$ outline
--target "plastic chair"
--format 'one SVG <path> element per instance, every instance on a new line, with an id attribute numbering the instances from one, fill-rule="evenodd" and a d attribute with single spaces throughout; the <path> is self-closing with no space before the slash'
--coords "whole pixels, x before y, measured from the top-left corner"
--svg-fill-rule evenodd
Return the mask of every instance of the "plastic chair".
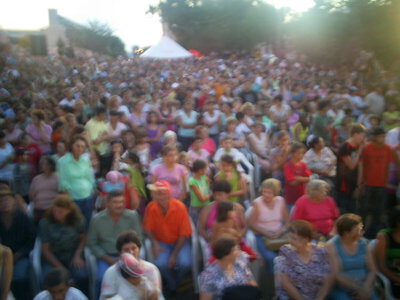
<path id="1" fill-rule="evenodd" d="M 97 268 L 96 259 L 94 255 L 91 252 L 89 248 L 85 247 L 84 252 L 85 262 L 88 269 L 89 285 L 89 294 L 91 299 L 94 300 L 96 297 L 96 288 Z"/>
<path id="2" fill-rule="evenodd" d="M 388 278 L 384 275 L 378 271 L 376 273 L 377 277 L 377 281 L 376 283 L 378 286 L 384 293 L 385 298 L 383 299 L 389 300 L 393 300 L 397 299 L 393 296 L 391 289 L 391 284 Z M 374 239 L 369 242 L 369 245 L 373 251 L 374 257 L 375 258 L 376 253 L 375 253 L 377 242 L 377 241 L 378 240 Z"/>
<path id="3" fill-rule="evenodd" d="M 32 286 L 32 291 L 34 295 L 38 294 L 41 290 L 42 282 L 42 275 L 41 254 L 41 242 L 40 238 L 36 238 L 33 250 L 30 253 L 30 257 L 29 255 L 30 260 L 31 270 L 30 274 Z"/>

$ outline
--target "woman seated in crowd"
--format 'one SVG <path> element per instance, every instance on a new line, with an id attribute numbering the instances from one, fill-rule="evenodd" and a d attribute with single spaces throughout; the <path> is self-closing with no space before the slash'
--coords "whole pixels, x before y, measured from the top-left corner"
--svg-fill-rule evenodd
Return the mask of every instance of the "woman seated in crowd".
<path id="1" fill-rule="evenodd" d="M 279 180 L 283 183 L 284 181 L 284 176 L 283 171 L 284 165 L 288 162 L 290 155 L 290 143 L 291 139 L 289 133 L 286 131 L 280 131 L 277 135 L 278 145 L 271 150 L 270 157 L 272 173 L 272 177 Z"/>
<path id="2" fill-rule="evenodd" d="M 77 287 L 87 295 L 88 283 L 88 275 L 85 262 L 83 259 L 83 250 L 85 246 L 86 240 L 85 220 L 77 206 L 67 194 L 59 194 L 54 200 L 52 205 L 39 224 L 39 234 L 42 244 L 43 268 L 43 275 L 47 274 L 51 268 L 61 268 L 69 270 L 75 282 Z"/>
<path id="3" fill-rule="evenodd" d="M 313 226 L 309 222 L 302 220 L 291 221 L 289 228 L 289 244 L 282 246 L 279 255 L 275 260 L 275 270 L 278 277 L 276 291 L 279 300 L 294 299 L 308 299 L 321 300 L 326 299 L 333 284 L 333 274 L 327 251 L 323 246 L 319 246 L 312 243 L 314 232 Z"/>
<path id="4" fill-rule="evenodd" d="M 164 299 L 161 290 L 162 289 L 160 272 L 155 265 L 140 258 L 140 251 L 142 244 L 139 237 L 135 231 L 127 231 L 120 234 L 116 241 L 116 248 L 121 256 L 118 262 L 107 269 L 104 275 L 102 283 L 100 300 L 104 300 L 117 295 L 121 297 L 125 300 L 135 299 L 146 300 L 159 300 Z"/>
<path id="5" fill-rule="evenodd" d="M 286 206 L 284 198 L 279 195 L 281 191 L 281 185 L 279 180 L 271 178 L 264 181 L 261 186 L 261 196 L 254 200 L 251 212 L 248 221 L 249 227 L 255 232 L 258 252 L 261 254 L 266 264 L 267 274 L 273 274 L 273 259 L 277 256 L 277 251 L 281 245 L 287 241 L 282 239 L 286 232 L 286 224 L 289 219 L 289 215 Z M 272 242 L 282 241 L 275 247 L 271 248 L 273 245 L 266 245 L 266 239 Z"/>
<path id="6" fill-rule="evenodd" d="M 364 232 L 364 227 L 360 216 L 353 214 L 343 214 L 336 222 L 336 229 L 338 234 L 329 241 L 326 246 L 331 259 L 332 265 L 337 283 L 330 296 L 334 300 L 359 299 L 378 299 L 374 292 L 374 285 L 376 269 L 371 247 L 368 246 L 367 241 L 363 236 Z"/>
<path id="7" fill-rule="evenodd" d="M 235 286 L 245 286 L 243 285 L 258 286 L 248 266 L 248 262 L 245 255 L 240 250 L 236 238 L 229 235 L 228 233 L 218 238 L 213 245 L 213 255 L 216 259 L 215 263 L 208 266 L 199 276 L 200 294 L 200 300 L 204 300 L 221 299 L 224 289 Z M 250 295 L 248 295 L 248 299 L 252 299 Z"/>
<path id="8" fill-rule="evenodd" d="M 271 170 L 271 164 L 269 156 L 270 146 L 270 140 L 268 135 L 265 131 L 265 126 L 261 123 L 255 123 L 252 127 L 252 133 L 248 137 L 250 149 L 256 155 L 257 159 L 256 163 L 260 164 L 263 170 L 267 174 L 269 174 Z"/>
<path id="9" fill-rule="evenodd" d="M 400 252 L 400 207 L 397 207 L 391 211 L 389 215 L 389 227 L 380 231 L 377 236 L 377 242 L 375 251 L 377 264 L 379 271 L 389 279 L 391 283 L 391 287 L 392 293 L 395 298 L 400 298 L 400 270 L 399 266 Z"/>
<path id="10" fill-rule="evenodd" d="M 294 220 L 305 220 L 311 223 L 317 231 L 316 239 L 323 238 L 329 238 L 333 236 L 333 231 L 335 219 L 339 218 L 339 211 L 333 198 L 328 196 L 329 184 L 322 180 L 311 180 L 306 187 L 306 194 L 298 199 L 294 207 L 292 218 Z"/>

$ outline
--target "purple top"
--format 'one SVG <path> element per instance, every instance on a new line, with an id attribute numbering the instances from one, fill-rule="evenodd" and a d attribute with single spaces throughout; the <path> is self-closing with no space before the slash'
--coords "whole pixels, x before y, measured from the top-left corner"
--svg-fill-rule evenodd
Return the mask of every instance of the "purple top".
<path id="1" fill-rule="evenodd" d="M 161 139 L 155 142 L 149 142 L 150 146 L 150 151 L 151 159 L 156 159 L 161 150 L 163 143 L 162 145 Z M 156 129 L 152 129 L 148 127 L 146 129 L 148 138 L 153 138 L 157 137 L 158 132 L 160 128 L 160 124 Z"/>
<path id="2" fill-rule="evenodd" d="M 44 155 L 51 152 L 51 143 L 50 145 L 52 130 L 51 126 L 48 125 L 44 123 L 42 123 L 42 127 L 44 132 L 43 136 L 42 135 L 37 127 L 33 124 L 28 125 L 26 129 L 26 131 L 29 135 L 32 141 L 32 143 L 38 145 Z M 44 140 L 43 142 L 43 137 L 44 137 L 45 142 Z"/>

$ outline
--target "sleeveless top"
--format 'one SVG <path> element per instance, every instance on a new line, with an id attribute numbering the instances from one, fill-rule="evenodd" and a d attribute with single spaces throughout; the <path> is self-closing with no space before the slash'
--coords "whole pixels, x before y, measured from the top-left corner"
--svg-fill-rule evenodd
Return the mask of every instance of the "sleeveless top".
<path id="1" fill-rule="evenodd" d="M 256 221 L 262 228 L 266 230 L 275 232 L 281 230 L 283 225 L 282 222 L 282 206 L 285 205 L 285 201 L 283 197 L 279 196 L 276 196 L 274 206 L 272 209 L 268 208 L 264 201 L 262 196 L 255 199 L 253 203 L 256 203 L 259 210 L 258 217 Z"/>
<path id="2" fill-rule="evenodd" d="M 400 260 L 400 243 L 396 242 L 393 237 L 392 234 L 392 229 L 382 229 L 381 232 L 385 233 L 387 238 L 388 244 L 387 243 L 386 256 L 387 254 L 386 261 L 387 267 L 394 273 L 398 276 L 400 276 L 400 270 L 399 266 Z"/>
<path id="3" fill-rule="evenodd" d="M 359 242 L 358 248 L 356 253 L 352 255 L 346 253 L 341 242 L 339 235 L 332 238 L 335 248 L 339 257 L 341 261 L 342 268 L 342 272 L 350 278 L 354 279 L 360 283 L 366 279 L 368 272 L 366 256 L 367 250 L 367 241 L 365 238 L 361 238 Z"/>
<path id="4" fill-rule="evenodd" d="M 183 124 L 188 125 L 192 125 L 197 123 L 197 112 L 192 110 L 190 113 L 190 115 L 188 116 L 185 111 L 181 110 L 178 112 L 178 116 L 180 116 Z M 178 133 L 179 136 L 186 137 L 193 137 L 195 133 L 195 129 L 193 128 L 179 128 Z"/>
<path id="5" fill-rule="evenodd" d="M 231 191 L 234 192 L 238 191 L 240 188 L 240 176 L 239 172 L 235 171 L 233 177 L 229 179 L 226 178 L 226 174 L 224 172 L 220 171 L 216 174 L 216 177 L 218 177 L 221 179 L 227 180 L 229 183 L 231 187 Z M 239 202 L 239 196 L 235 196 L 227 198 L 232 202 Z"/>

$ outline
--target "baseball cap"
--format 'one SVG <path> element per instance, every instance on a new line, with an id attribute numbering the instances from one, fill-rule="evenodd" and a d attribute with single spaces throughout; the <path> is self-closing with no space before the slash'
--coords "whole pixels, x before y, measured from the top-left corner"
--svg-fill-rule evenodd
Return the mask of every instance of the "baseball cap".
<path id="1" fill-rule="evenodd" d="M 118 267 L 130 276 L 135 277 L 139 277 L 146 273 L 143 264 L 137 259 L 132 255 L 129 253 L 122 253 L 118 262 Z"/>
<path id="2" fill-rule="evenodd" d="M 153 184 L 149 184 L 148 183 L 147 188 L 152 191 L 157 191 L 170 192 L 171 188 L 170 189 L 170 185 L 167 181 L 163 180 L 159 180 L 161 181 L 158 181 Z"/>

